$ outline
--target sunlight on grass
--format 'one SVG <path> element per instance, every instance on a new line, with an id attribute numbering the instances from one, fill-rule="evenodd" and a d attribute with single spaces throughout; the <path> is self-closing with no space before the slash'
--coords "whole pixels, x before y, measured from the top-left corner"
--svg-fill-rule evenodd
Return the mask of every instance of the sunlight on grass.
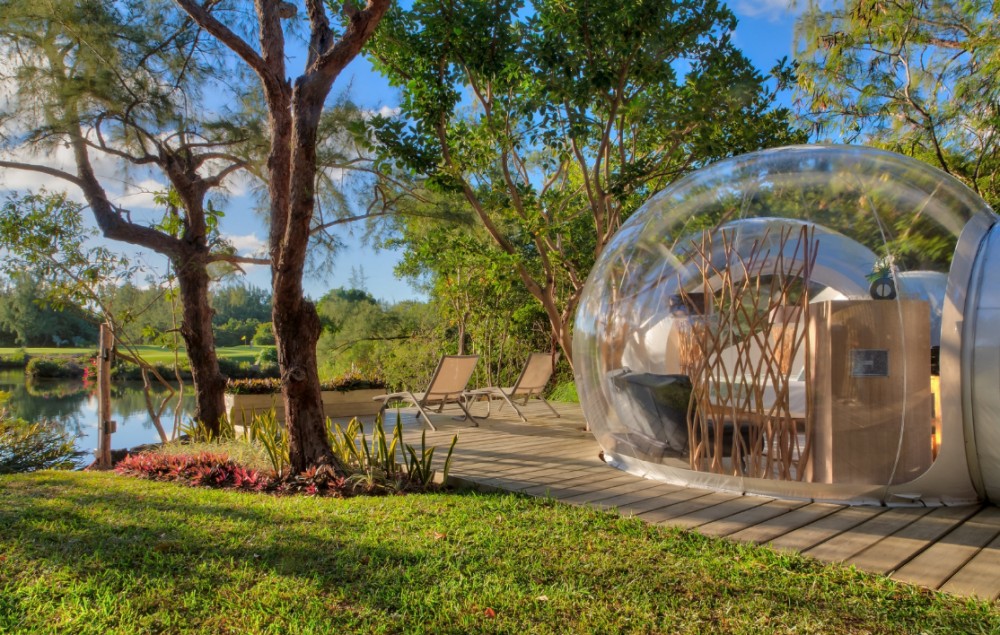
<path id="1" fill-rule="evenodd" d="M 1000 631 L 1000 616 L 993 605 L 935 594 L 849 569 L 645 524 L 640 521 L 538 499 L 468 493 L 338 499 L 265 496 L 181 487 L 102 474 L 46 472 L 0 480 L 0 632 L 134 633 L 159 632 L 252 633 L 403 632 L 426 633 L 758 632 L 889 633 L 936 632 L 990 633 Z"/>

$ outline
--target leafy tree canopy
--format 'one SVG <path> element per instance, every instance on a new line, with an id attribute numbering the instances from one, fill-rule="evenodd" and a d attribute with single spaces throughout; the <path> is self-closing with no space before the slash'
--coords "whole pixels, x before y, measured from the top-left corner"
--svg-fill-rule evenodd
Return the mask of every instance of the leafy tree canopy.
<path id="1" fill-rule="evenodd" d="M 401 117 L 376 120 L 377 136 L 385 151 L 382 169 L 393 167 L 428 176 L 431 188 L 463 197 L 488 237 L 547 315 L 556 341 L 571 356 L 569 327 L 589 268 L 623 221 L 652 194 L 691 169 L 728 155 L 803 139 L 788 123 L 788 112 L 773 106 L 774 94 L 765 87 L 765 79 L 730 42 L 735 17 L 718 2 L 646 2 L 639 0 L 536 0 L 527 5 L 517 0 L 416 0 L 408 11 L 398 7 L 379 30 L 370 51 L 379 69 L 402 91 Z"/>
<path id="2" fill-rule="evenodd" d="M 853 142 L 864 142 L 922 159 L 958 177 L 995 207 L 1000 201 L 1000 146 L 996 132 L 1000 126 L 1000 84 L 995 80 L 1000 67 L 1000 24 L 995 3 L 987 0 L 952 1 L 882 0 L 843 0 L 835 2 L 809 2 L 796 27 L 799 107 L 821 138 Z"/>

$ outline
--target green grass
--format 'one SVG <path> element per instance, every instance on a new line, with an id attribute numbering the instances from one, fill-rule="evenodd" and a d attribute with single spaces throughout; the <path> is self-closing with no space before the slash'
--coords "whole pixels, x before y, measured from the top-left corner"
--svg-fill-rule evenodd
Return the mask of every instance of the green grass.
<path id="1" fill-rule="evenodd" d="M 634 519 L 517 496 L 464 493 L 341 500 L 267 496 L 188 488 L 103 474 L 44 472 L 0 478 L 0 632 L 35 633 L 397 633 L 763 633 L 995 633 L 1000 631 L 1000 614 L 994 605 L 930 593 L 841 567 L 825 566 L 811 560 L 651 526 Z"/>
<path id="2" fill-rule="evenodd" d="M 0 348 L 0 356 L 13 354 L 24 350 L 30 356 L 36 357 L 43 356 L 55 356 L 88 355 L 96 353 L 97 347 L 91 348 Z M 221 358 L 231 359 L 238 362 L 254 362 L 262 349 L 274 347 L 247 346 L 235 346 L 216 348 L 217 355 Z M 162 347 L 149 345 L 141 345 L 136 348 L 143 359 L 149 363 L 169 364 L 173 362 L 173 352 Z M 182 349 L 181 356 L 183 360 L 186 355 Z"/>
<path id="3" fill-rule="evenodd" d="M 565 381 L 556 385 L 548 398 L 552 401 L 575 403 L 579 403 L 579 398 L 575 382 L 571 381 Z"/>

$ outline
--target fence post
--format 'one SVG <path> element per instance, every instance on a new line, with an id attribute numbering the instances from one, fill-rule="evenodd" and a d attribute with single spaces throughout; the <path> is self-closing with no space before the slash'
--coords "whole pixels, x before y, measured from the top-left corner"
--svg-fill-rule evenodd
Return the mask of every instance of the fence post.
<path id="1" fill-rule="evenodd" d="M 111 435 L 114 430 L 114 423 L 111 419 L 111 400 L 110 387 L 112 352 L 114 341 L 114 336 L 110 325 L 105 323 L 100 325 L 100 345 L 97 376 L 98 388 L 98 446 L 95 466 L 106 469 L 111 467 Z"/>

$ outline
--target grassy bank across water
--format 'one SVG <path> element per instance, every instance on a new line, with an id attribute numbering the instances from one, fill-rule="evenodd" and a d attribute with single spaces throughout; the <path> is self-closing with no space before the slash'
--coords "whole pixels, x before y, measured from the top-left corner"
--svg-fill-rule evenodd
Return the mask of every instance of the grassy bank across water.
<path id="1" fill-rule="evenodd" d="M 88 356 L 97 354 L 97 346 L 88 348 L 0 348 L 0 356 L 12 356 L 24 352 L 30 357 L 55 357 L 83 355 Z M 220 358 L 227 359 L 237 362 L 254 362 L 261 351 L 272 347 L 248 346 L 236 346 L 232 347 L 220 347 L 215 350 Z M 149 345 L 144 345 L 136 347 L 141 357 L 150 364 L 172 364 L 174 357 L 173 351 L 161 347 Z M 182 348 L 180 354 L 182 360 L 186 363 L 186 354 Z"/>
<path id="2" fill-rule="evenodd" d="M 763 633 L 994 633 L 1000 631 L 1000 611 L 993 605 L 931 593 L 845 568 L 658 527 L 606 513 L 517 496 L 462 493 L 343 500 L 268 496 L 188 488 L 97 473 L 46 472 L 0 478 L 0 632 L 131 633 L 188 632 L 219 633 L 397 633 L 595 633 Z"/>

